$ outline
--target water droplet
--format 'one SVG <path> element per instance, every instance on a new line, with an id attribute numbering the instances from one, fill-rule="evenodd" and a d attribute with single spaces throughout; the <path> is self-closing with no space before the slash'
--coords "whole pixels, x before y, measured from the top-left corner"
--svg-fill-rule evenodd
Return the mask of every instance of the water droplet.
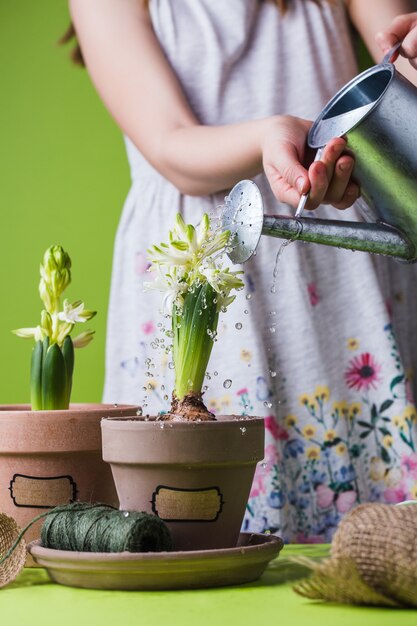
<path id="1" fill-rule="evenodd" d="M 164 400 L 167 401 L 169 400 L 169 397 L 166 393 L 163 397 Z"/>
<path id="2" fill-rule="evenodd" d="M 242 323 L 239 322 L 235 324 L 235 328 L 239 330 L 242 329 L 242 325 L 243 327 Z"/>
<path id="3" fill-rule="evenodd" d="M 272 403 L 268 401 L 266 401 L 263 403 L 265 407 L 270 408 L 272 408 Z"/>
<path id="4" fill-rule="evenodd" d="M 118 408 L 118 403 L 114 403 L 114 407 L 117 408 Z"/>
<path id="5" fill-rule="evenodd" d="M 229 388 L 230 388 L 232 384 L 232 380 L 230 379 L 226 379 L 223 383 L 223 387 L 228 389 Z"/>
<path id="6" fill-rule="evenodd" d="M 246 309 L 244 310 L 244 314 L 248 314 L 249 311 Z"/>
<path id="7" fill-rule="evenodd" d="M 269 329 L 269 330 L 272 334 L 276 332 L 276 330 L 274 326 L 271 326 Z"/>
<path id="8" fill-rule="evenodd" d="M 217 376 L 218 374 L 217 370 L 216 372 L 215 370 L 213 373 L 214 376 Z"/>
<path id="9" fill-rule="evenodd" d="M 242 435 L 245 435 L 247 430 L 246 427 L 241 427 L 240 430 Z"/>
<path id="10" fill-rule="evenodd" d="M 164 429 L 165 425 L 163 421 L 161 421 L 159 426 L 160 426 L 161 429 Z"/>
<path id="11" fill-rule="evenodd" d="M 123 511 L 123 515 L 125 518 L 129 517 L 129 512 L 127 511 Z"/>
<path id="12" fill-rule="evenodd" d="M 136 414 L 137 416 L 141 416 L 143 415 L 143 411 L 142 407 L 138 407 L 137 412 L 136 410 Z"/>
<path id="13" fill-rule="evenodd" d="M 276 377 L 277 373 L 276 371 L 270 370 L 270 375 L 272 378 Z"/>
<path id="14" fill-rule="evenodd" d="M 249 300 L 252 298 L 252 294 L 248 293 L 246 296 L 246 299 Z"/>
<path id="15" fill-rule="evenodd" d="M 172 370 L 174 369 L 174 364 L 172 361 L 168 363 L 168 368 Z"/>

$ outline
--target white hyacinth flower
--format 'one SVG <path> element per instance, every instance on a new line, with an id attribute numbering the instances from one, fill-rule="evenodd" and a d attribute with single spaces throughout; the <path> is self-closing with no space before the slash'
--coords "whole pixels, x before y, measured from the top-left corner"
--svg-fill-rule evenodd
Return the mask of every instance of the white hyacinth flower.
<path id="1" fill-rule="evenodd" d="M 33 338 L 37 341 L 42 341 L 46 335 L 40 325 L 33 328 L 22 328 L 11 331 L 16 335 L 23 338 Z"/>
<path id="2" fill-rule="evenodd" d="M 58 313 L 58 319 L 63 322 L 70 324 L 74 324 L 78 322 L 83 323 L 90 319 L 95 315 L 95 311 L 86 310 L 84 303 L 80 301 L 70 304 L 66 298 L 63 304 L 63 311 Z"/>
<path id="3" fill-rule="evenodd" d="M 156 278 L 152 281 L 145 282 L 144 285 L 145 290 L 157 290 L 164 293 L 162 306 L 165 313 L 171 315 L 174 303 L 178 306 L 181 307 L 183 301 L 182 299 L 182 295 L 188 288 L 188 286 L 184 279 L 184 273 L 182 267 L 171 267 L 171 273 L 167 272 L 165 273 L 160 266 L 156 266 L 151 269 L 157 272 Z"/>

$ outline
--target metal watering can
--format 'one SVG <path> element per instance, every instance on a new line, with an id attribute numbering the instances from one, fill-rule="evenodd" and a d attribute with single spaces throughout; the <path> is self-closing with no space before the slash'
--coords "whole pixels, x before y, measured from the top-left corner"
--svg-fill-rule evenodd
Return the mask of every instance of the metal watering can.
<path id="1" fill-rule="evenodd" d="M 239 181 L 226 199 L 222 221 L 223 229 L 230 229 L 233 235 L 229 256 L 234 263 L 243 263 L 253 255 L 262 234 L 292 240 L 298 240 L 392 256 L 399 260 L 417 262 L 417 88 L 398 72 L 393 65 L 401 44 L 397 44 L 384 58 L 381 63 L 368 69 L 346 84 L 326 105 L 310 129 L 308 137 L 308 145 L 320 151 L 331 138 L 344 136 L 355 158 L 353 176 L 360 185 L 362 196 L 357 203 L 366 222 L 343 221 L 274 215 L 264 215 L 262 197 L 256 184 L 249 180 Z"/>

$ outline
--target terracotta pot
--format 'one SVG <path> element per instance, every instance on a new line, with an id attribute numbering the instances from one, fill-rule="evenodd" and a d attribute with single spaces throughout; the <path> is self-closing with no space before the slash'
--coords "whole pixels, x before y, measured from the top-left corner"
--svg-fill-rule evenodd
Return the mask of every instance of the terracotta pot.
<path id="1" fill-rule="evenodd" d="M 75 404 L 68 410 L 32 411 L 29 405 L 0 405 L 0 510 L 15 519 L 19 526 L 23 527 L 39 514 L 57 505 L 76 501 L 101 502 L 118 506 L 117 496 L 109 467 L 102 459 L 100 422 L 103 417 L 132 415 L 137 407 L 131 405 Z M 38 521 L 25 535 L 26 542 L 38 538 L 42 521 Z"/>
<path id="2" fill-rule="evenodd" d="M 174 550 L 218 549 L 236 546 L 257 462 L 264 457 L 264 424 L 262 418 L 243 418 L 229 416 L 217 418 L 214 422 L 195 422 L 157 421 L 153 418 L 147 420 L 143 418 L 105 419 L 101 422 L 103 439 L 103 459 L 110 463 L 120 502 L 120 509 L 152 512 L 166 522 L 172 534 Z"/>

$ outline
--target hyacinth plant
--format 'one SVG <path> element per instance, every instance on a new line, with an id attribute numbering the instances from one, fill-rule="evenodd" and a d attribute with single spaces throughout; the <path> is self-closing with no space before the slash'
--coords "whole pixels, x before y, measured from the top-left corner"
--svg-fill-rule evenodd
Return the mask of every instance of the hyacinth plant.
<path id="1" fill-rule="evenodd" d="M 154 281 L 146 283 L 145 287 L 164 291 L 163 305 L 164 313 L 172 319 L 172 331 L 168 331 L 168 335 L 172 337 L 172 349 L 175 377 L 175 384 L 172 396 L 171 410 L 167 417 L 180 416 L 189 420 L 200 420 L 215 419 L 205 406 L 202 397 L 204 380 L 213 344 L 216 340 L 219 312 L 225 312 L 235 297 L 231 292 L 243 288 L 243 283 L 239 276 L 243 271 L 232 271 L 227 267 L 223 267 L 222 258 L 230 240 L 230 231 L 216 232 L 212 231 L 208 214 L 204 215 L 198 227 L 186 225 L 181 215 L 177 214 L 175 225 L 169 233 L 169 242 L 153 246 L 148 251 L 151 264 L 150 271 L 156 274 Z"/>
<path id="2" fill-rule="evenodd" d="M 82 300 L 71 303 L 65 299 L 62 304 L 62 294 L 71 282 L 71 259 L 61 246 L 55 245 L 47 248 L 40 266 L 40 274 L 39 293 L 44 306 L 42 311 L 40 324 L 33 328 L 21 328 L 11 332 L 21 337 L 35 339 L 35 345 L 32 352 L 31 367 L 31 402 L 32 410 L 52 410 L 69 408 L 74 364 L 74 349 L 88 345 L 93 337 L 95 331 L 87 330 L 72 339 L 70 335 L 76 323 L 84 323 L 95 315 L 96 311 L 86 310 Z"/>

